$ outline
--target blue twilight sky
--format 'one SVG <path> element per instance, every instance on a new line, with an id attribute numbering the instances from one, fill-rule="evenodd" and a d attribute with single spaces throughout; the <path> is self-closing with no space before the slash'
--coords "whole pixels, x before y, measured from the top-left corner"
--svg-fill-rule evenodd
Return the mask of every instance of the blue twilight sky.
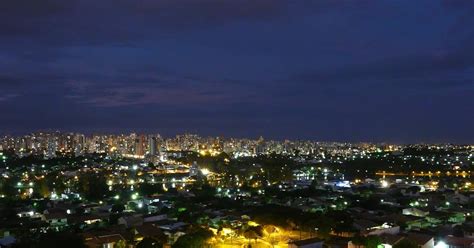
<path id="1" fill-rule="evenodd" d="M 344 141 L 443 142 L 474 143 L 474 1 L 434 0 L 371 0 L 131 0 L 4 0 L 0 5 L 0 133 L 16 133 L 42 129 L 125 132 L 131 130 L 162 133 L 168 135 L 185 132 L 213 135 L 301 139 Z"/>

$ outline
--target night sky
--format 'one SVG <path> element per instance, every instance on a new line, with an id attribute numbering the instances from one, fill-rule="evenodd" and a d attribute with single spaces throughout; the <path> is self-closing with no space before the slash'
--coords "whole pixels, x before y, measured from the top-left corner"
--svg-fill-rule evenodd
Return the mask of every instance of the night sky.
<path id="1" fill-rule="evenodd" d="M 228 137 L 263 137 L 279 139 L 309 139 L 327 141 L 449 142 L 474 143 L 474 1 L 430 0 L 383 1 L 299 0 L 4 0 L 0 7 L 0 133 L 17 133 L 45 129 L 90 132 L 126 132 L 131 131 L 161 133 L 167 136 L 185 132 Z"/>

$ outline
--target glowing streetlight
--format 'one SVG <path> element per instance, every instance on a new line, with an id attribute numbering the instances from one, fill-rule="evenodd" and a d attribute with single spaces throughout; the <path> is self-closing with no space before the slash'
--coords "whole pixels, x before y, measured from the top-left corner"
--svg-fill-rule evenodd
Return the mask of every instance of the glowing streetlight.
<path id="1" fill-rule="evenodd" d="M 211 172 L 207 169 L 205 168 L 203 168 L 202 170 L 201 168 L 201 173 L 206 176 L 207 175 Z"/>

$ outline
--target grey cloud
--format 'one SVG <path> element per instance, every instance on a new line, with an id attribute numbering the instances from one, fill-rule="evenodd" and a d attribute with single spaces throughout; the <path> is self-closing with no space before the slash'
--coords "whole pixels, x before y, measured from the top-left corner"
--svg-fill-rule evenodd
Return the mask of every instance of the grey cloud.
<path id="1" fill-rule="evenodd" d="M 17 94 L 3 94 L 5 95 L 0 94 L 0 102 L 5 101 L 7 101 L 11 99 L 20 96 Z"/>

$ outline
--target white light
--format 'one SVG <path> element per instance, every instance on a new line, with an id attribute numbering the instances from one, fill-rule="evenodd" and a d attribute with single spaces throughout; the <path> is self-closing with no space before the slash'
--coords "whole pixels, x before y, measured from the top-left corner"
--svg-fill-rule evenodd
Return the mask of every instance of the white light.
<path id="1" fill-rule="evenodd" d="M 204 168 L 202 169 L 201 170 L 202 174 L 206 176 L 207 175 L 211 172 L 207 169 L 205 168 Z"/>
<path id="2" fill-rule="evenodd" d="M 439 241 L 435 246 L 435 248 L 448 248 L 448 245 L 443 241 Z"/>
<path id="3" fill-rule="evenodd" d="M 143 206 L 143 204 L 142 203 L 138 203 L 138 208 L 142 208 Z"/>

